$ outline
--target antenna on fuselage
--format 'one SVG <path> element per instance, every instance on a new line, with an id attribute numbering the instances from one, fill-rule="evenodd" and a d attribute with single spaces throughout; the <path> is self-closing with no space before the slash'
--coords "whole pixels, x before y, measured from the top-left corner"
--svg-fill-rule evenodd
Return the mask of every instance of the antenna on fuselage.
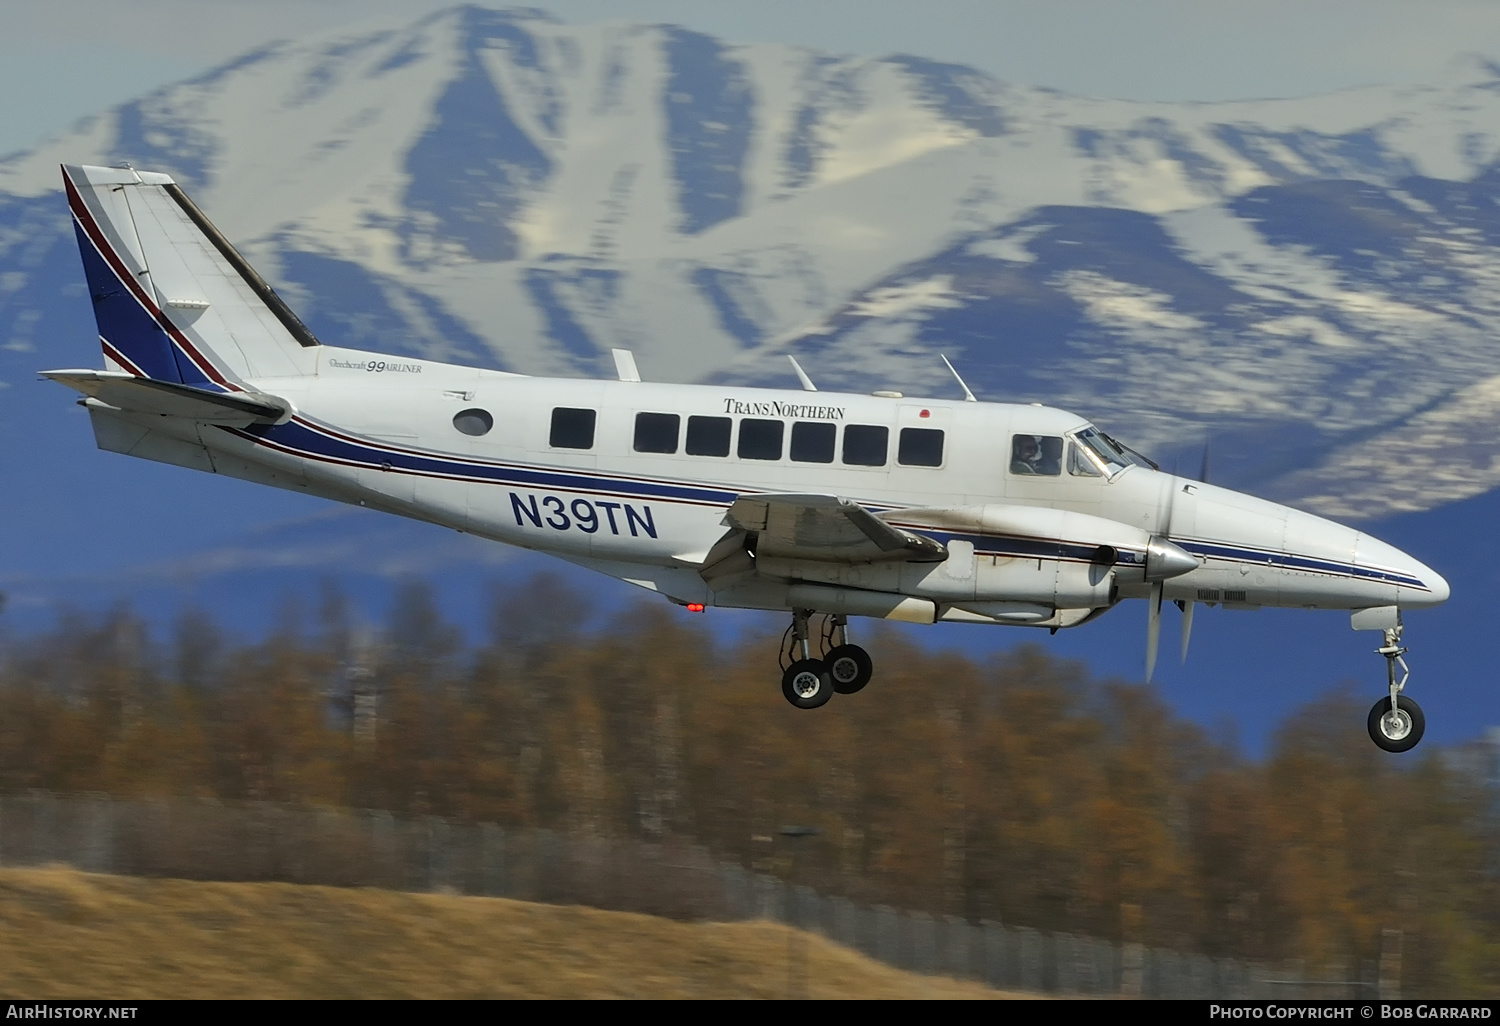
<path id="1" fill-rule="evenodd" d="M 944 354 L 940 354 L 940 358 L 963 390 L 966 402 L 977 402 L 976 398 L 952 364 Z"/>
<path id="2" fill-rule="evenodd" d="M 624 349 L 614 348 L 611 352 L 616 368 L 618 381 L 627 382 L 638 382 L 642 380 L 636 365 L 632 351 Z"/>
<path id="3" fill-rule="evenodd" d="M 819 390 L 796 360 L 790 353 L 786 355 L 791 364 L 801 384 L 802 389 L 806 391 L 815 392 Z"/>

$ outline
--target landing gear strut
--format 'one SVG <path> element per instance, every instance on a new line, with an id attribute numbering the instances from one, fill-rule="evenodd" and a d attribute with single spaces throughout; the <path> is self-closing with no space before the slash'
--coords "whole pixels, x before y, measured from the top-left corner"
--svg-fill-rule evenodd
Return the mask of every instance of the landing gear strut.
<path id="1" fill-rule="evenodd" d="M 1370 736 L 1377 746 L 1388 752 L 1399 753 L 1408 751 L 1416 746 L 1425 732 L 1425 718 L 1419 706 L 1411 699 L 1402 694 L 1409 677 L 1409 669 L 1403 657 L 1408 650 L 1400 645 L 1403 627 L 1399 624 L 1393 628 L 1384 628 L 1384 645 L 1375 651 L 1387 659 L 1389 696 L 1378 701 L 1370 711 L 1367 724 Z"/>
<path id="2" fill-rule="evenodd" d="M 808 622 L 811 610 L 794 609 L 791 629 L 793 661 L 783 669 L 782 688 L 784 696 L 792 705 L 804 709 L 817 708 L 827 703 L 833 694 L 833 682 L 824 661 L 812 657 L 809 639 Z"/>
<path id="3" fill-rule="evenodd" d="M 821 638 L 822 658 L 813 656 L 809 626 L 812 610 L 796 609 L 788 633 L 790 652 L 785 639 L 782 648 L 782 688 L 784 696 L 794 706 L 805 709 L 817 708 L 827 703 L 834 693 L 851 694 L 863 688 L 871 678 L 873 671 L 871 659 L 862 647 L 848 643 L 847 617 L 833 614 L 825 620 Z"/>

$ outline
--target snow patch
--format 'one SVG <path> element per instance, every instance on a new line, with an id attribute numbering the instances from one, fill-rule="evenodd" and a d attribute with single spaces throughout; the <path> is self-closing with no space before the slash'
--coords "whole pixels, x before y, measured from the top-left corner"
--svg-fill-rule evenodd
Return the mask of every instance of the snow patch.
<path id="1" fill-rule="evenodd" d="M 1138 328 L 1150 328 L 1178 331 L 1202 329 L 1204 325 L 1198 318 L 1170 309 L 1171 297 L 1163 293 L 1110 278 L 1096 272 L 1079 270 L 1066 273 L 1058 277 L 1058 283 L 1064 291 L 1083 306 L 1092 320 L 1102 324 Z"/>
<path id="2" fill-rule="evenodd" d="M 1037 258 L 1027 247 L 1031 240 L 1046 230 L 1046 225 L 1035 225 L 1013 232 L 1008 232 L 1000 236 L 982 239 L 969 244 L 964 251 L 969 255 L 984 257 L 1013 263 L 1026 264 L 1033 263 Z"/>
<path id="3" fill-rule="evenodd" d="M 905 316 L 927 309 L 952 308 L 963 305 L 952 291 L 952 275 L 940 275 L 926 280 L 875 289 L 847 309 L 850 316 L 889 318 Z"/>

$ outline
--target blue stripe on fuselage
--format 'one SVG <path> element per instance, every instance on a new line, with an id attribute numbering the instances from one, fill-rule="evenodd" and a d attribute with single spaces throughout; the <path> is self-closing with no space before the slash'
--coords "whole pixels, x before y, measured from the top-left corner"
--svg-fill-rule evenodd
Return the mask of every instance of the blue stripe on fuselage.
<path id="1" fill-rule="evenodd" d="M 535 468 L 467 460 L 460 456 L 406 450 L 335 437 L 295 420 L 284 425 L 252 426 L 236 433 L 274 444 L 298 456 L 428 476 L 528 487 L 545 487 L 584 492 L 609 492 L 708 505 L 728 506 L 739 496 L 739 492 L 564 470 Z"/>
<path id="2" fill-rule="evenodd" d="M 1271 550 L 1259 550 L 1214 543 L 1176 539 L 1176 543 L 1192 554 L 1266 566 L 1276 569 L 1294 569 L 1398 584 L 1427 590 L 1424 582 L 1408 575 L 1389 570 Z"/>

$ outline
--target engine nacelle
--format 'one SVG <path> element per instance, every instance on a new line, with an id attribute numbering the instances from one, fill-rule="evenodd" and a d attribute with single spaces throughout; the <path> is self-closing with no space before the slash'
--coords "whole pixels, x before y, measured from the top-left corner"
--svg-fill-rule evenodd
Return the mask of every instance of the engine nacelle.
<path id="1" fill-rule="evenodd" d="M 905 618 L 910 612 L 884 608 L 870 613 L 853 607 L 851 598 L 878 594 L 887 605 L 902 596 L 934 604 L 947 619 L 963 618 L 965 614 L 991 621 L 1059 625 L 1057 610 L 1067 610 L 1074 619 L 1115 604 L 1121 584 L 1143 585 L 1149 572 L 1181 572 L 1174 560 L 1185 552 L 1144 530 L 1086 514 L 1048 508 L 997 504 L 943 509 L 903 509 L 881 515 L 890 524 L 943 541 L 949 556 L 941 563 L 889 561 L 851 562 L 763 555 L 755 560 L 756 577 L 764 583 L 785 582 L 796 588 L 816 587 L 802 598 L 811 609 L 830 604 L 830 610 Z"/>
<path id="2" fill-rule="evenodd" d="M 935 535 L 949 546 L 950 562 L 919 570 L 923 577 L 901 589 L 913 594 L 927 594 L 968 605 L 964 600 L 1031 603 L 1065 609 L 1106 608 L 1117 599 L 1117 584 L 1143 581 L 1154 537 L 1144 530 L 1093 515 L 1042 507 L 993 504 L 941 509 L 905 509 L 883 514 L 883 519 L 905 528 Z M 973 565 L 973 581 L 956 588 L 961 572 L 953 563 Z"/>

